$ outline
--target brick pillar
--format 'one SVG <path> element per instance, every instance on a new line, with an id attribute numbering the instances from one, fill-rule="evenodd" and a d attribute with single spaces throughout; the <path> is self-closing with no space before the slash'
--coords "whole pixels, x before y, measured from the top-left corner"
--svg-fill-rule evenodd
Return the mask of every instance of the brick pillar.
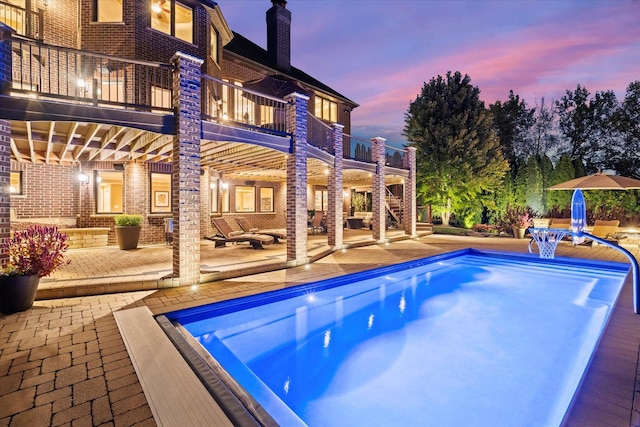
<path id="1" fill-rule="evenodd" d="M 371 139 L 372 145 L 372 160 L 376 167 L 376 172 L 372 178 L 372 208 L 373 212 L 372 219 L 372 237 L 378 242 L 384 242 L 385 238 L 386 224 L 385 191 L 386 191 L 385 182 L 385 143 L 386 139 L 379 137 Z"/>
<path id="2" fill-rule="evenodd" d="M 328 245 L 339 250 L 343 245 L 343 154 L 343 125 L 335 123 L 333 125 L 333 143 L 335 152 L 334 159 L 334 164 L 329 173 L 328 180 L 328 206 L 327 221 Z"/>
<path id="3" fill-rule="evenodd" d="M 307 103 L 309 98 L 296 92 L 285 97 L 288 103 L 286 110 L 287 132 L 292 133 L 291 146 L 291 151 L 287 159 L 287 260 L 299 265 L 307 262 Z"/>
<path id="4" fill-rule="evenodd" d="M 11 124 L 9 120 L 0 120 L 0 245 L 10 236 L 10 195 L 9 191 L 10 183 L 10 160 L 11 152 L 10 148 Z M 0 93 L 8 93 L 11 86 L 12 78 L 11 72 L 12 68 L 12 45 L 11 36 L 14 32 L 11 28 L 0 22 Z M 8 258 L 4 252 L 0 250 L 0 266 L 5 266 L 8 260 Z"/>
<path id="5" fill-rule="evenodd" d="M 409 177 L 404 181 L 403 204 L 404 208 L 402 218 L 405 234 L 415 238 L 416 234 L 417 210 L 416 193 L 416 147 L 407 147 L 403 160 L 403 166 L 409 170 Z"/>
<path id="6" fill-rule="evenodd" d="M 172 194 L 172 209 L 174 225 L 173 242 L 173 274 L 179 286 L 196 284 L 200 282 L 200 168 L 201 104 L 200 90 L 201 86 L 201 74 L 200 70 L 203 60 L 179 52 L 171 59 L 175 67 L 173 83 L 173 103 L 176 115 L 177 133 L 173 139 Z"/>

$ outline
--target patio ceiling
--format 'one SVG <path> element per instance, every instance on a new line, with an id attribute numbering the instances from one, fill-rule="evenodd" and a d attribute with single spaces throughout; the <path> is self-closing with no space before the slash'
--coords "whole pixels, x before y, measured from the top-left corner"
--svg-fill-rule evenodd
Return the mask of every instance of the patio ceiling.
<path id="1" fill-rule="evenodd" d="M 81 161 L 127 162 L 131 161 L 172 162 L 173 137 L 123 126 L 80 122 L 34 121 L 11 121 L 11 154 L 17 161 L 39 164 L 71 165 Z M 286 181 L 286 168 L 287 154 L 273 149 L 245 143 L 202 140 L 201 144 L 202 160 L 202 167 L 214 170 L 230 178 L 267 181 Z M 325 162 L 310 157 L 307 166 L 307 180 L 310 185 L 326 185 L 329 167 Z M 345 187 L 371 186 L 371 173 L 363 170 L 344 169 L 343 182 Z M 387 176 L 387 183 L 400 183 L 402 178 Z"/>

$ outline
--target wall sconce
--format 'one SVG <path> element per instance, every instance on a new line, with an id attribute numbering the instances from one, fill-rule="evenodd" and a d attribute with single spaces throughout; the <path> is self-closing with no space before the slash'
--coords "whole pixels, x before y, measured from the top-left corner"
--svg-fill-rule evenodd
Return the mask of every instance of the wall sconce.
<path id="1" fill-rule="evenodd" d="M 86 173 L 80 172 L 78 175 L 78 179 L 82 185 L 87 185 L 89 181 L 89 177 Z"/>
<path id="2" fill-rule="evenodd" d="M 211 183 L 210 185 L 210 189 L 213 190 L 217 189 L 216 188 L 216 184 L 215 183 Z"/>
<path id="3" fill-rule="evenodd" d="M 224 190 L 228 189 L 228 183 L 222 183 L 221 186 L 222 189 Z"/>

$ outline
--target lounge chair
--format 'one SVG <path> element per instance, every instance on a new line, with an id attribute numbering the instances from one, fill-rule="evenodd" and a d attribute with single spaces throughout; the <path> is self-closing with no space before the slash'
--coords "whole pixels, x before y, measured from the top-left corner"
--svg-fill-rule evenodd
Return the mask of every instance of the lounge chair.
<path id="1" fill-rule="evenodd" d="M 593 228 L 590 234 L 596 237 L 600 238 L 616 245 L 619 244 L 620 237 L 616 235 L 619 224 L 619 220 L 596 220 L 594 224 Z M 593 241 L 592 246 L 597 245 L 597 242 Z"/>
<path id="2" fill-rule="evenodd" d="M 246 233 L 254 233 L 272 236 L 274 240 L 274 243 L 280 243 L 278 239 L 286 239 L 286 233 L 281 232 L 276 230 L 262 230 L 258 228 L 252 227 L 251 225 L 245 217 L 234 217 L 239 227 Z"/>
<path id="3" fill-rule="evenodd" d="M 232 243 L 249 242 L 253 249 L 262 249 L 264 245 L 273 243 L 274 237 L 261 234 L 245 233 L 241 231 L 233 231 L 224 218 L 213 218 L 212 221 L 219 233 L 214 236 L 206 236 L 205 239 L 214 241 L 217 247 L 224 246 L 227 242 Z"/>
<path id="4" fill-rule="evenodd" d="M 321 211 L 316 211 L 310 226 L 312 234 L 316 234 L 317 230 L 321 233 L 325 231 L 324 222 L 324 213 Z"/>
<path id="5" fill-rule="evenodd" d="M 550 228 L 563 229 L 570 229 L 571 227 L 571 218 L 552 218 L 551 221 Z"/>

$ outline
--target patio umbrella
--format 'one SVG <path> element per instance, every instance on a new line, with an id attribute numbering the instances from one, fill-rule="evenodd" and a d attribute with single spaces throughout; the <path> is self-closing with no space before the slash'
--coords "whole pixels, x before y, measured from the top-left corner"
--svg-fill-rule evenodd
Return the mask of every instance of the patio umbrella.
<path id="1" fill-rule="evenodd" d="M 548 190 L 558 190 L 573 189 L 574 193 L 572 199 L 572 223 L 573 239 L 579 239 L 583 237 L 584 224 L 587 222 L 580 219 L 586 217 L 585 212 L 586 207 L 581 190 L 619 190 L 640 189 L 640 180 L 621 176 L 604 174 L 599 172 L 593 175 L 577 178 L 551 186 Z M 608 245 L 625 254 L 631 263 L 633 276 L 633 302 L 635 314 L 640 314 L 640 267 L 634 255 L 620 246 L 612 246 L 604 240 L 591 235 L 586 235 L 590 238 L 603 244 Z M 582 229 L 578 228 L 582 223 Z M 577 229 L 573 229 L 575 224 Z"/>
<path id="2" fill-rule="evenodd" d="M 578 244 L 583 242 L 582 232 L 586 224 L 586 207 L 583 195 L 581 190 L 619 190 L 640 189 L 640 180 L 616 175 L 610 175 L 599 172 L 595 174 L 577 178 L 551 186 L 548 190 L 556 190 L 573 189 L 574 193 L 572 199 L 572 217 L 571 226 L 573 231 L 578 233 L 573 236 L 574 243 Z"/>
<path id="3" fill-rule="evenodd" d="M 551 186 L 547 190 L 564 190 L 571 189 L 594 190 L 619 190 L 640 189 L 640 180 L 616 175 L 612 175 L 601 173 L 597 173 L 595 174 L 577 178 Z"/>

